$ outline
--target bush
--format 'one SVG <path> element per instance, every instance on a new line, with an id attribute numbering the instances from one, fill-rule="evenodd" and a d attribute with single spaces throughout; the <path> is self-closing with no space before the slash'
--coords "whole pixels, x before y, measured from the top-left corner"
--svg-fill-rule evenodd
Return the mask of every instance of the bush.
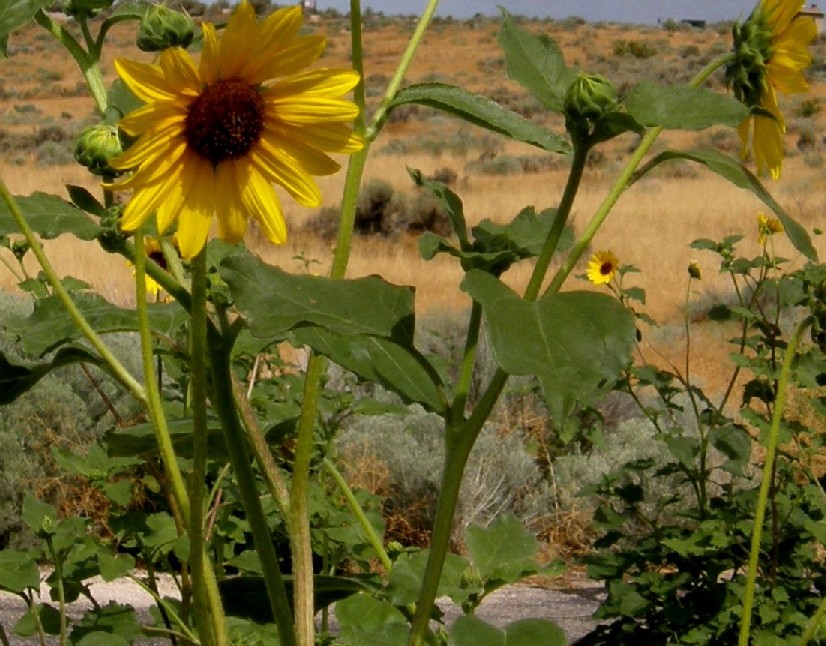
<path id="1" fill-rule="evenodd" d="M 657 49 L 651 45 L 643 41 L 635 40 L 627 40 L 621 39 L 614 42 L 613 53 L 617 57 L 630 56 L 637 58 L 644 59 L 649 58 L 657 54 Z"/>

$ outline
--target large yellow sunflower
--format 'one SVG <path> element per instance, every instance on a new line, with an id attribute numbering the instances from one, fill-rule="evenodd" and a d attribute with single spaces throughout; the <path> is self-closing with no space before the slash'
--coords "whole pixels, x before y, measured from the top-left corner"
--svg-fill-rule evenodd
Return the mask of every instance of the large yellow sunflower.
<path id="1" fill-rule="evenodd" d="M 785 121 L 779 108 L 776 93 L 793 94 L 808 91 L 808 83 L 801 72 L 812 63 L 808 46 L 818 33 L 813 18 L 798 15 L 803 3 L 799 0 L 760 0 L 747 21 L 734 28 L 734 60 L 726 69 L 726 79 L 737 97 L 754 111 L 741 123 L 738 130 L 742 143 L 742 155 L 745 159 L 752 149 L 759 174 L 769 172 L 774 179 L 780 178 L 783 158 L 783 135 L 785 131 Z"/>
<path id="2" fill-rule="evenodd" d="M 110 163 L 117 170 L 135 170 L 130 177 L 111 187 L 134 192 L 122 215 L 121 228 L 132 232 L 156 211 L 158 230 L 163 234 L 176 219 L 179 248 L 184 259 L 194 257 L 205 245 L 214 214 L 220 238 L 232 242 L 242 239 L 249 217 L 254 217 L 272 243 L 283 243 L 287 234 L 280 202 L 272 184 L 281 185 L 298 203 L 310 207 L 320 206 L 321 195 L 313 176 L 331 174 L 341 167 L 325 153 L 352 153 L 363 145 L 348 125 L 359 114 L 356 104 L 343 98 L 360 80 L 353 70 L 322 69 L 304 70 L 321 56 L 325 43 L 324 37 L 297 35 L 303 21 L 300 6 L 279 9 L 259 23 L 250 2 L 244 0 L 236 9 L 220 39 L 212 23 L 203 24 L 203 49 L 198 67 L 185 50 L 175 47 L 161 51 L 157 65 L 119 59 L 114 63 L 122 80 L 145 105 L 120 120 L 121 130 L 139 139 L 124 153 Z"/>

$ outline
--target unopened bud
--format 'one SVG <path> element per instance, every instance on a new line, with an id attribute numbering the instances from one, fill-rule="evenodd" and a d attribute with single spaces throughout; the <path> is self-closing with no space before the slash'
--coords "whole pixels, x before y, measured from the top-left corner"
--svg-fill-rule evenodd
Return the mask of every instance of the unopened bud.
<path id="1" fill-rule="evenodd" d="M 61 4 L 62 11 L 68 15 L 76 17 L 95 17 L 101 10 L 109 7 L 113 4 L 114 0 L 63 0 Z"/>
<path id="2" fill-rule="evenodd" d="M 616 110 L 617 106 L 616 90 L 611 82 L 599 75 L 580 73 L 569 88 L 564 101 L 564 111 L 567 118 L 575 122 L 586 120 L 597 122 L 608 113 Z"/>
<path id="3" fill-rule="evenodd" d="M 155 52 L 176 46 L 186 48 L 193 42 L 195 27 L 193 20 L 186 14 L 172 10 L 162 5 L 156 5 L 149 8 L 140 24 L 137 37 L 137 45 L 142 51 Z"/>
<path id="4" fill-rule="evenodd" d="M 118 173 L 109 166 L 109 161 L 122 153 L 122 149 L 116 126 L 100 123 L 86 128 L 81 132 L 75 147 L 74 156 L 76 161 L 90 170 L 93 174 L 105 176 L 113 176 Z"/>

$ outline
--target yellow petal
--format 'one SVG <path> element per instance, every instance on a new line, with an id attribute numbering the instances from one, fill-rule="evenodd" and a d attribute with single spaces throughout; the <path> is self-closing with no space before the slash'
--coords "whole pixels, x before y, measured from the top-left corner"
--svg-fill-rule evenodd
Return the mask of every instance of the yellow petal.
<path id="1" fill-rule="evenodd" d="M 220 41 L 220 78 L 243 78 L 241 71 L 246 61 L 254 56 L 253 47 L 255 42 L 257 31 L 255 11 L 248 1 L 244 0 L 233 13 Z"/>
<path id="2" fill-rule="evenodd" d="M 132 231 L 138 228 L 152 213 L 165 198 L 172 184 L 181 180 L 182 164 L 174 167 L 170 173 L 153 184 L 146 185 L 136 190 L 124 209 L 120 224 L 121 228 L 125 231 Z"/>
<path id="3" fill-rule="evenodd" d="M 326 152 L 341 153 L 351 153 L 363 149 L 363 140 L 357 134 L 353 133 L 350 127 L 342 123 L 328 123 L 288 127 L 274 124 L 270 127 L 279 134 L 293 132 L 295 137 L 318 149 Z"/>
<path id="4" fill-rule="evenodd" d="M 252 85 L 258 85 L 276 75 L 268 75 L 267 69 L 275 62 L 283 58 L 285 52 L 289 52 L 294 45 L 303 21 L 301 8 L 298 4 L 294 6 L 280 9 L 275 11 L 258 25 L 258 33 L 252 50 L 259 55 L 247 58 L 240 75 Z M 301 67 L 303 67 L 315 61 L 317 56 Z"/>
<path id="5" fill-rule="evenodd" d="M 329 175 L 340 169 L 340 165 L 324 153 L 317 149 L 307 144 L 296 131 L 283 128 L 278 131 L 266 130 L 264 136 L 267 140 L 269 148 L 273 150 L 277 156 L 287 155 L 297 162 L 305 171 L 313 175 Z"/>
<path id="6" fill-rule="evenodd" d="M 360 76 L 352 70 L 316 69 L 293 75 L 280 81 L 267 89 L 262 94 L 265 100 L 275 100 L 297 95 L 334 98 L 342 96 L 350 91 L 359 83 Z"/>
<path id="7" fill-rule="evenodd" d="M 129 177 L 121 181 L 113 187 L 121 192 L 125 190 L 139 189 L 144 185 L 153 183 L 169 172 L 170 168 L 174 165 L 179 164 L 186 150 L 186 143 L 182 140 L 170 144 L 166 151 L 146 161 Z"/>
<path id="8" fill-rule="evenodd" d="M 279 151 L 267 144 L 266 140 L 261 140 L 256 148 L 251 151 L 251 160 L 255 168 L 270 182 L 281 185 L 300 204 L 310 207 L 321 206 L 321 193 L 314 179 L 298 165 L 295 161 L 284 155 L 279 156 Z"/>
<path id="9" fill-rule="evenodd" d="M 191 162 L 185 166 L 184 176 L 181 181 L 185 196 L 178 215 L 177 238 L 182 257 L 190 259 L 199 253 L 203 247 L 208 236 L 213 214 L 215 195 L 215 187 L 212 164 L 207 160 L 192 154 Z"/>
<path id="10" fill-rule="evenodd" d="M 220 239 L 230 243 L 240 242 L 243 238 L 248 224 L 241 208 L 242 204 L 235 171 L 236 164 L 230 160 L 219 164 L 215 172 L 215 195 L 216 199 L 215 210 L 217 217 Z"/>
<path id="11" fill-rule="evenodd" d="M 249 82 L 253 84 L 260 84 L 269 79 L 273 79 L 293 74 L 313 64 L 323 53 L 326 41 L 323 36 L 301 36 L 288 45 L 276 49 L 261 57 L 260 61 L 252 62 L 247 72 Z"/>
<path id="12" fill-rule="evenodd" d="M 759 175 L 769 171 L 774 180 L 779 179 L 781 173 L 783 158 L 783 147 L 782 128 L 777 122 L 766 117 L 754 116 L 753 152 Z"/>
<path id="13" fill-rule="evenodd" d="M 170 147 L 175 145 L 175 140 L 181 136 L 181 130 L 178 124 L 173 124 L 160 131 L 144 134 L 126 151 L 109 162 L 112 167 L 117 170 L 127 170 L 138 166 L 149 159 L 167 154 Z"/>
<path id="14" fill-rule="evenodd" d="M 266 118 L 291 124 L 305 125 L 335 122 L 350 122 L 358 116 L 358 107 L 350 101 L 305 95 L 299 95 L 281 99 L 271 100 L 267 102 L 265 109 Z"/>
<path id="15" fill-rule="evenodd" d="M 160 53 L 159 62 L 168 83 L 181 94 L 197 97 L 201 90 L 201 82 L 193 61 L 187 52 L 179 47 L 172 47 L 164 50 Z"/>
<path id="16" fill-rule="evenodd" d="M 275 244 L 283 244 L 286 240 L 286 227 L 279 199 L 271 184 L 245 159 L 236 164 L 236 172 L 241 188 L 241 195 L 245 208 L 250 215 L 254 217 L 269 240 Z"/>
<path id="17" fill-rule="evenodd" d="M 219 78 L 220 71 L 219 66 L 219 46 L 215 28 L 213 24 L 209 23 L 202 24 L 203 42 L 203 46 L 199 66 L 199 75 L 203 83 L 207 85 L 214 84 Z"/>
<path id="18" fill-rule="evenodd" d="M 175 88 L 170 86 L 159 66 L 141 63 L 124 59 L 115 59 L 115 65 L 118 75 L 135 95 L 144 102 L 175 100 L 179 95 Z"/>
<path id="19" fill-rule="evenodd" d="M 183 124 L 187 113 L 185 107 L 177 101 L 157 101 L 143 106 L 131 112 L 118 122 L 118 127 L 130 136 L 136 136 L 153 129 L 162 130 L 175 125 L 183 130 Z"/>

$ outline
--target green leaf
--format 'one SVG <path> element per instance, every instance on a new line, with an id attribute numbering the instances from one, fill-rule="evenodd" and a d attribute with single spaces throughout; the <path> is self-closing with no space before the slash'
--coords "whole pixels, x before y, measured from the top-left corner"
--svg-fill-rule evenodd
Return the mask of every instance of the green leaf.
<path id="1" fill-rule="evenodd" d="M 98 357 L 81 348 L 66 347 L 61 349 L 48 361 L 41 363 L 12 363 L 0 351 L 0 405 L 8 404 L 33 387 L 41 379 L 54 369 L 66 366 L 75 363 L 84 363 L 100 365 L 101 361 Z"/>
<path id="2" fill-rule="evenodd" d="M 339 334 L 320 328 L 305 327 L 295 330 L 291 336 L 297 346 L 306 345 L 366 380 L 376 382 L 398 394 L 407 403 L 420 403 L 430 410 L 441 413 L 445 410 L 446 402 L 442 393 L 442 383 L 436 371 L 415 348 L 403 346 L 390 340 L 374 336 L 347 334 Z"/>
<path id="3" fill-rule="evenodd" d="M 556 624 L 550 621 L 539 619 L 524 619 L 508 624 L 505 628 L 507 646 L 566 646 L 567 640 L 564 631 Z"/>
<path id="4" fill-rule="evenodd" d="M 68 449 L 57 447 L 53 447 L 52 453 L 58 465 L 68 472 L 83 476 L 95 480 L 109 479 L 114 473 L 142 464 L 143 460 L 133 457 L 110 457 L 99 444 L 95 443 L 90 446 L 88 451 L 83 455 Z"/>
<path id="5" fill-rule="evenodd" d="M 558 113 L 562 112 L 565 94 L 575 77 L 575 71 L 566 66 L 560 47 L 548 35 L 537 35 L 523 30 L 517 27 L 510 15 L 503 9 L 503 25 L 497 40 L 503 51 L 508 73 L 514 79 L 529 91 L 548 109 Z"/>
<path id="6" fill-rule="evenodd" d="M 678 435 L 664 435 L 662 438 L 672 455 L 683 465 L 687 467 L 692 467 L 695 459 L 699 454 L 700 450 L 699 440 L 697 438 Z"/>
<path id="7" fill-rule="evenodd" d="M 126 646 L 132 643 L 141 633 L 141 628 L 134 608 L 116 603 L 112 601 L 107 605 L 89 610 L 73 627 L 70 637 L 71 643 L 80 646 Z"/>
<path id="8" fill-rule="evenodd" d="M 775 213 L 782 223 L 786 233 L 795 248 L 813 262 L 817 262 L 817 253 L 806 230 L 781 207 L 761 183 L 758 178 L 735 159 L 716 151 L 698 151 L 684 152 L 670 150 L 661 152 L 640 168 L 635 176 L 634 182 L 662 162 L 675 159 L 685 159 L 702 164 L 736 186 L 750 191 L 765 203 Z"/>
<path id="9" fill-rule="evenodd" d="M 335 280 L 319 276 L 292 275 L 249 255 L 236 255 L 228 258 L 221 264 L 221 275 L 228 284 L 238 310 L 247 320 L 251 333 L 260 338 L 281 337 L 297 327 L 312 325 L 322 327 L 338 334 L 360 334 L 386 338 L 412 346 L 414 326 L 414 297 L 412 289 L 392 285 L 375 276 L 353 280 Z"/>
<path id="10" fill-rule="evenodd" d="M 101 550 L 98 556 L 100 574 L 104 581 L 109 582 L 124 577 L 130 573 L 135 566 L 135 558 L 128 554 L 113 554 L 108 551 Z"/>
<path id="11" fill-rule="evenodd" d="M 585 402 L 606 387 L 610 387 L 630 359 L 636 333 L 633 315 L 611 297 L 593 292 L 570 292 L 546 296 L 536 302 L 526 302 L 494 277 L 474 269 L 467 274 L 462 284 L 463 289 L 482 305 L 488 324 L 488 330 L 494 356 L 499 366 L 511 375 L 536 375 L 541 382 L 546 401 L 554 418 L 561 421 L 577 402 Z"/>
<path id="12" fill-rule="evenodd" d="M 507 646 L 506 635 L 502 630 L 472 615 L 464 615 L 456 619 L 450 630 L 449 646 Z"/>
<path id="13" fill-rule="evenodd" d="M 721 468 L 735 475 L 742 475 L 744 467 L 748 464 L 751 455 L 752 441 L 750 436 L 746 430 L 739 426 L 729 425 L 725 426 L 712 428 L 709 434 L 709 440 L 712 446 L 728 458 Z"/>
<path id="14" fill-rule="evenodd" d="M 31 228 L 41 237 L 45 239 L 52 239 L 64 233 L 69 233 L 83 240 L 93 240 L 103 230 L 96 224 L 82 211 L 71 203 L 64 200 L 57 196 L 40 192 L 36 192 L 26 197 L 15 197 L 16 202 Z M 5 203 L 0 202 L 0 235 L 6 235 L 12 233 L 20 233 L 19 227 L 12 216 Z"/>
<path id="15" fill-rule="evenodd" d="M 456 86 L 436 82 L 412 85 L 400 90 L 389 105 L 390 110 L 401 105 L 412 103 L 423 105 L 446 112 L 465 121 L 521 142 L 529 144 L 550 152 L 559 153 L 566 153 L 570 151 L 570 145 L 557 134 L 485 97 Z"/>
<path id="16" fill-rule="evenodd" d="M 15 30 L 29 22 L 39 10 L 44 9 L 53 4 L 52 0 L 3 0 L 2 6 L 0 6 L 0 59 L 8 57 L 8 37 Z"/>
<path id="17" fill-rule="evenodd" d="M 678 129 L 699 130 L 714 125 L 724 125 L 735 127 L 748 116 L 748 109 L 741 103 L 732 97 L 704 88 L 698 88 L 682 85 L 659 85 L 645 80 L 630 90 L 625 100 L 626 109 L 636 121 L 647 127 L 660 126 L 667 129 Z"/>
<path id="18" fill-rule="evenodd" d="M 6 548 L 0 552 L 0 588 L 15 593 L 20 593 L 28 589 L 40 590 L 40 574 L 36 561 L 31 553 Z"/>
<path id="19" fill-rule="evenodd" d="M 403 606 L 415 602 L 418 597 L 429 554 L 429 550 L 424 549 L 411 554 L 405 554 L 399 557 L 390 573 L 387 591 L 387 598 L 395 606 Z M 463 583 L 466 573 L 472 569 L 467 560 L 449 552 L 446 557 L 439 582 L 437 595 L 450 597 L 457 605 L 461 605 L 473 591 L 468 589 Z"/>
<path id="20" fill-rule="evenodd" d="M 539 545 L 535 536 L 512 514 L 505 514 L 497 519 L 487 527 L 471 526 L 466 533 L 467 547 L 472 560 L 480 576 L 484 579 L 497 582 L 502 585 L 514 583 L 528 575 L 535 573 L 539 570 L 535 558 Z M 489 589 L 487 583 L 484 588 Z"/>
<path id="21" fill-rule="evenodd" d="M 36 300 L 33 313 L 27 317 L 9 317 L 5 323 L 6 330 L 16 336 L 22 344 L 25 352 L 33 356 L 41 356 L 61 345 L 82 338 L 82 334 L 68 314 L 59 299 L 55 296 Z M 73 293 L 72 297 L 77 307 L 95 331 L 99 333 L 134 331 L 138 329 L 137 316 L 135 310 L 120 308 L 110 303 L 97 294 L 89 293 Z M 186 311 L 174 302 L 166 304 L 153 304 L 149 306 L 150 326 L 158 333 L 171 335 L 186 319 Z"/>
<path id="22" fill-rule="evenodd" d="M 469 245 L 466 222 L 463 210 L 463 203 L 457 194 L 450 189 L 442 182 L 431 180 L 423 176 L 420 170 L 407 169 L 410 175 L 416 185 L 425 187 L 433 193 L 439 200 L 445 209 L 450 219 L 454 231 L 459 240 L 461 248 L 465 248 Z"/>
<path id="23" fill-rule="evenodd" d="M 387 601 L 379 600 L 365 594 L 356 594 L 336 604 L 335 609 L 336 617 L 341 627 L 340 639 L 342 643 L 351 646 L 363 646 L 367 644 L 374 646 L 404 646 L 407 642 L 408 626 L 399 610 Z"/>
<path id="24" fill-rule="evenodd" d="M 59 611 L 54 607 L 48 604 L 39 603 L 30 607 L 28 611 L 17 621 L 12 630 L 15 635 L 22 637 L 32 637 L 38 633 L 38 621 L 43 628 L 43 632 L 48 635 L 56 635 L 60 634 L 61 624 Z"/>
<path id="25" fill-rule="evenodd" d="M 78 208 L 88 213 L 101 217 L 105 211 L 105 207 L 84 187 L 73 185 L 68 185 L 66 187 L 73 204 Z"/>
<path id="26" fill-rule="evenodd" d="M 105 436 L 105 442 L 109 455 L 120 458 L 128 458 L 136 456 L 146 458 L 158 455 L 157 442 L 153 425 L 149 422 L 128 427 L 110 429 Z M 184 418 L 172 420 L 168 423 L 171 439 L 177 455 L 182 458 L 192 457 L 192 418 Z M 220 424 L 210 423 L 208 427 L 208 454 L 211 459 L 227 459 L 227 453 Z"/>

